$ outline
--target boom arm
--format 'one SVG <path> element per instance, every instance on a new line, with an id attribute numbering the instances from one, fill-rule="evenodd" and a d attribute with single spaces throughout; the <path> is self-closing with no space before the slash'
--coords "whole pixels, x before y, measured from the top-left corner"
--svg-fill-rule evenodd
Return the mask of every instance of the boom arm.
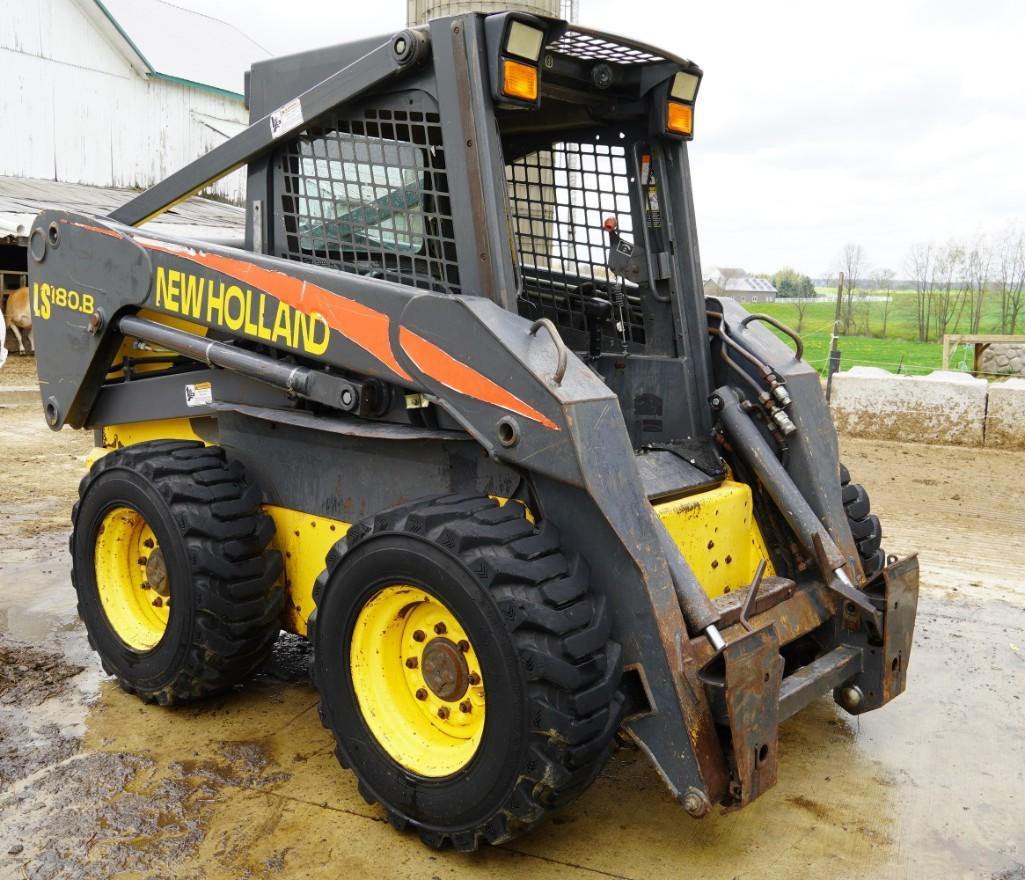
<path id="1" fill-rule="evenodd" d="M 429 55 L 429 42 L 425 31 L 406 30 L 252 124 L 244 130 L 145 191 L 109 215 L 111 219 L 129 226 L 136 226 L 153 218 L 226 175 L 271 151 L 280 140 L 301 130 L 311 121 L 341 104 L 347 103 L 422 62 Z"/>

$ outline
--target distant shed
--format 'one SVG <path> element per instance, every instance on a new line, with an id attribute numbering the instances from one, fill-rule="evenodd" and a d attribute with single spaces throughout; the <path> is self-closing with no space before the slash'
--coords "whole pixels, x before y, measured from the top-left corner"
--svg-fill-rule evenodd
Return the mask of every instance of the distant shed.
<path id="1" fill-rule="evenodd" d="M 704 279 L 704 291 L 706 296 L 727 296 L 742 302 L 772 302 L 776 300 L 778 291 L 768 280 L 748 275 L 743 269 L 713 267 Z"/>

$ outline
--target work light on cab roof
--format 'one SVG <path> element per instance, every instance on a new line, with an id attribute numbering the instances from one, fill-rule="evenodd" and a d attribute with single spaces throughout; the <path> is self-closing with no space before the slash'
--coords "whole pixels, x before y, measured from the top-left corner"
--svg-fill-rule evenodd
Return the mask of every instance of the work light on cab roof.
<path id="1" fill-rule="evenodd" d="M 679 71 L 662 88 L 668 90 L 664 100 L 657 105 L 665 109 L 662 129 L 667 135 L 681 137 L 687 140 L 693 139 L 693 125 L 694 105 L 701 78 L 701 72 Z"/>
<path id="2" fill-rule="evenodd" d="M 534 16 L 509 12 L 490 16 L 485 20 L 484 27 L 492 77 L 492 96 L 498 105 L 510 107 L 536 108 L 540 101 L 539 83 L 540 77 L 539 68 L 543 46 L 551 35 L 547 22 Z"/>

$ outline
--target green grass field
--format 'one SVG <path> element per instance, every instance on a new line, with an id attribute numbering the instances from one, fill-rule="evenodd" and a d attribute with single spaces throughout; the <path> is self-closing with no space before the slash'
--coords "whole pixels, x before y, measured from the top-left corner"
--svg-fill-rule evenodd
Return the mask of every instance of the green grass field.
<path id="1" fill-rule="evenodd" d="M 914 293 L 895 292 L 887 313 L 885 338 L 883 332 L 884 302 L 855 303 L 855 316 L 860 335 L 841 336 L 838 343 L 841 354 L 841 371 L 857 365 L 875 366 L 895 372 L 921 374 L 942 368 L 942 342 L 917 342 L 916 302 Z M 824 301 L 807 304 L 800 333 L 805 343 L 805 358 L 822 373 L 826 371 L 835 302 Z M 779 299 L 776 303 L 750 303 L 748 309 L 769 314 L 796 329 L 798 325 L 798 305 Z M 999 333 L 999 298 L 991 294 L 986 300 L 979 333 Z M 950 365 L 952 369 L 970 370 L 972 366 L 972 350 L 966 346 L 953 351 Z M 968 333 L 968 316 L 964 314 L 958 325 L 949 327 L 947 333 Z"/>

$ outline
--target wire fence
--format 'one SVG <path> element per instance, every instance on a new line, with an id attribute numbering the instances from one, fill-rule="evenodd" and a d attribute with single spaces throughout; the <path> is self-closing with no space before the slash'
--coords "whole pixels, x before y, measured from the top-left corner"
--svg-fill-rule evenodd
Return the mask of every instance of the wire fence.
<path id="1" fill-rule="evenodd" d="M 845 342 L 868 340 L 874 343 L 890 342 L 897 351 L 904 343 L 913 353 L 918 346 L 935 346 L 939 351 L 941 343 L 889 337 L 872 337 L 838 336 L 838 346 L 841 351 L 839 370 L 849 369 L 853 366 L 867 366 L 883 368 L 900 375 L 923 375 L 944 369 L 940 361 L 924 362 L 902 357 L 873 357 L 843 352 Z M 1017 375 L 1013 373 L 978 370 L 974 369 L 974 345 L 970 343 L 958 343 L 952 347 L 947 371 L 969 373 L 980 378 L 1001 379 Z M 832 337 L 833 321 L 801 329 L 800 334 L 805 341 Z M 805 356 L 804 360 L 821 374 L 825 375 L 828 369 L 829 357 L 828 353 L 821 357 Z"/>

